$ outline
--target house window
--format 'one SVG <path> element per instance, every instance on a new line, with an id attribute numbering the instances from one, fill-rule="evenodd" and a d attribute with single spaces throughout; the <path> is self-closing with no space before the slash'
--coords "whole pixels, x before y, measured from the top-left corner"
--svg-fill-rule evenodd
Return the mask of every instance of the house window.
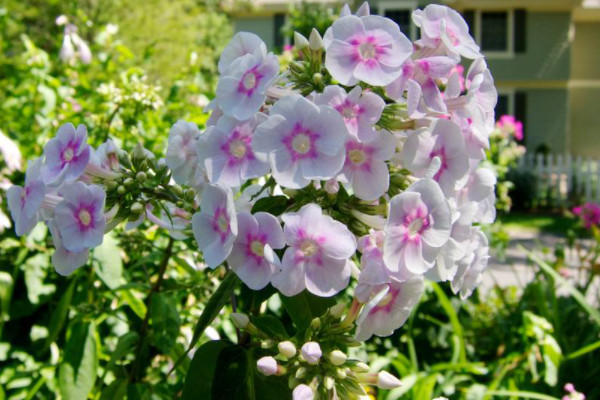
<path id="1" fill-rule="evenodd" d="M 410 40 L 417 40 L 417 29 L 412 20 L 412 12 L 416 9 L 417 5 L 415 1 L 383 1 L 379 3 L 378 13 L 383 16 L 392 20 L 398 24 L 400 29 Z"/>
<path id="2" fill-rule="evenodd" d="M 514 115 L 515 111 L 514 106 L 515 101 L 514 100 L 514 91 L 507 91 L 503 92 L 498 92 L 498 99 L 495 108 L 495 119 L 497 120 L 503 115 Z"/>
<path id="3" fill-rule="evenodd" d="M 512 10 L 506 11 L 497 11 L 477 10 L 475 17 L 475 38 L 484 54 L 488 56 L 513 56 L 513 36 L 514 14 Z"/>

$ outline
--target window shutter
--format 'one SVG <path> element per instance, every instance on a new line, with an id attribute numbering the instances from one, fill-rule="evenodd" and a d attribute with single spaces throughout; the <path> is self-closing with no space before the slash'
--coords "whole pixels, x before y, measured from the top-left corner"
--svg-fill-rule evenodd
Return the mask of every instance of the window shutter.
<path id="1" fill-rule="evenodd" d="M 464 19 L 467 24 L 469 28 L 469 32 L 472 37 L 475 37 L 475 11 L 473 10 L 464 10 L 462 14 Z"/>
<path id="2" fill-rule="evenodd" d="M 522 122 L 523 126 L 523 143 L 527 144 L 526 143 L 528 123 L 527 125 L 526 111 L 527 93 L 524 91 L 516 91 L 514 97 L 514 105 L 515 115 L 514 115 L 517 120 Z"/>
<path id="3" fill-rule="evenodd" d="M 284 44 L 284 37 L 282 31 L 285 21 L 285 14 L 279 13 L 274 15 L 274 44 L 275 48 L 281 50 Z"/>
<path id="4" fill-rule="evenodd" d="M 514 36 L 513 34 L 514 39 L 513 48 L 515 53 L 522 53 L 526 52 L 526 44 L 527 40 L 526 31 L 526 23 L 527 15 L 526 10 L 522 9 L 515 9 L 514 12 Z"/>

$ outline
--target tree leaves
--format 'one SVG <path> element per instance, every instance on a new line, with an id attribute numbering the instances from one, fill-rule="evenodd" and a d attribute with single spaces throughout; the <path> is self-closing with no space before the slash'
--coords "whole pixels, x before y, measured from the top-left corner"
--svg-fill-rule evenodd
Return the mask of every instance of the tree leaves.
<path id="1" fill-rule="evenodd" d="M 84 322 L 78 321 L 71 325 L 65 350 L 63 361 L 59 368 L 59 375 L 58 380 L 60 393 L 64 399 L 75 400 L 85 400 L 93 387 L 97 377 L 98 359 L 96 337 L 96 328 L 94 322 Z"/>

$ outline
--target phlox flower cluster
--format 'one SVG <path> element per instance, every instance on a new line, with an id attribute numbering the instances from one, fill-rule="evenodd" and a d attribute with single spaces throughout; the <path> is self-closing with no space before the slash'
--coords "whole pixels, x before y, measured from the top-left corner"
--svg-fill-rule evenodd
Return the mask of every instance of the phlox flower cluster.
<path id="1" fill-rule="evenodd" d="M 600 205 L 592 202 L 588 202 L 582 205 L 577 206 L 572 209 L 573 214 L 579 217 L 583 223 L 586 229 L 590 229 L 593 227 L 597 227 L 600 223 Z"/>

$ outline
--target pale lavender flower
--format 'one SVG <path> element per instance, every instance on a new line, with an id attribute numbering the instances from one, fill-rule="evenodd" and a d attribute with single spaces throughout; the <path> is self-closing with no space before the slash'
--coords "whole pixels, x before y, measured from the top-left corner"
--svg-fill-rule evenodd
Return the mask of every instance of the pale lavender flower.
<path id="1" fill-rule="evenodd" d="M 427 109 L 437 113 L 445 113 L 447 109 L 440 91 L 436 80 L 447 78 L 452 70 L 456 65 L 457 62 L 448 57 L 440 56 L 435 56 L 416 60 L 408 59 L 402 67 L 402 74 L 399 78 L 386 87 L 386 94 L 391 98 L 395 100 L 404 100 L 404 92 L 407 91 L 407 96 L 406 98 L 408 115 L 412 117 L 422 117 Z"/>
<path id="2" fill-rule="evenodd" d="M 208 266 L 213 269 L 220 265 L 227 258 L 231 252 L 233 245 L 238 233 L 237 217 L 235 211 L 233 200 L 233 195 L 230 189 L 226 189 L 215 185 L 207 185 L 203 193 L 201 200 L 201 211 L 194 214 L 192 220 L 192 227 L 195 238 Z"/>
<path id="3" fill-rule="evenodd" d="M 6 192 L 7 202 L 15 227 L 15 233 L 19 236 L 28 234 L 34 227 L 41 218 L 41 212 L 40 212 L 46 191 L 46 188 L 41 177 L 42 161 L 40 157 L 29 164 L 26 174 L 24 187 L 13 185 Z"/>
<path id="4" fill-rule="evenodd" d="M 75 58 L 78 55 L 82 63 L 89 64 L 92 58 L 92 54 L 88 45 L 77 33 L 77 27 L 72 24 L 66 23 L 64 30 L 64 36 L 62 46 L 60 50 L 59 57 L 64 61 L 68 61 Z"/>
<path id="5" fill-rule="evenodd" d="M 240 122 L 233 118 L 224 116 L 220 118 L 217 124 L 208 128 L 198 142 L 197 151 L 200 161 L 205 167 L 210 182 L 226 187 L 235 187 L 240 186 L 249 179 L 263 176 L 269 172 L 269 166 L 266 155 L 253 153 L 251 142 L 257 125 L 267 119 L 263 113 L 258 113 L 245 122 Z"/>
<path id="6" fill-rule="evenodd" d="M 482 57 L 478 47 L 474 40 L 469 34 L 469 30 L 468 26 L 461 15 L 456 11 L 448 7 L 434 4 L 430 4 L 422 10 L 415 10 L 413 13 L 413 20 L 416 26 L 421 29 L 421 40 L 426 47 L 435 48 L 442 47 L 447 54 L 458 59 L 462 56 L 471 59 Z"/>
<path id="7" fill-rule="evenodd" d="M 106 223 L 104 212 L 106 194 L 100 186 L 94 185 L 87 185 L 81 182 L 75 182 L 61 186 L 60 192 L 64 199 L 57 205 L 54 211 L 54 219 L 64 246 L 68 250 L 76 253 L 99 246 L 103 240 Z"/>
<path id="8" fill-rule="evenodd" d="M 470 175 L 465 186 L 458 191 L 455 196 L 458 204 L 461 205 L 467 202 L 476 202 L 478 209 L 475 219 L 476 222 L 483 223 L 493 223 L 496 217 L 495 200 L 495 186 L 497 179 L 493 171 L 489 168 L 481 167 L 476 169 Z"/>
<path id="9" fill-rule="evenodd" d="M 312 389 L 308 386 L 304 384 L 299 384 L 301 385 L 296 386 L 293 391 L 293 400 L 313 400 L 314 398 L 314 393 Z"/>
<path id="10" fill-rule="evenodd" d="M 86 127 L 83 125 L 79 125 L 76 130 L 72 123 L 67 123 L 60 127 L 55 138 L 51 139 L 46 145 L 44 149 L 45 162 L 42 171 L 42 177 L 45 184 L 57 186 L 64 182 L 69 183 L 75 181 L 83 174 L 91 156 L 91 148 L 87 143 L 88 136 Z"/>
<path id="11" fill-rule="evenodd" d="M 385 131 L 380 131 L 377 136 L 367 142 L 363 142 L 350 136 L 346 144 L 346 157 L 344 166 L 338 179 L 343 182 L 349 183 L 354 191 L 355 196 L 363 200 L 375 200 L 384 194 L 388 190 L 390 181 L 389 172 L 386 162 L 394 155 L 396 148 L 396 142 L 394 137 L 389 133 Z"/>
<path id="12" fill-rule="evenodd" d="M 422 277 L 415 277 L 403 282 L 392 282 L 381 285 L 374 290 L 372 295 L 366 303 L 357 320 L 356 339 L 359 341 L 366 341 L 373 335 L 382 336 L 388 336 L 405 323 L 414 307 L 418 302 L 424 290 L 424 285 Z"/>
<path id="13" fill-rule="evenodd" d="M 200 134 L 196 124 L 181 120 L 173 125 L 169 133 L 167 150 L 165 159 L 167 165 L 172 171 L 173 178 L 178 184 L 182 184 L 194 186 L 201 186 L 204 179 L 204 172 L 197 153 L 197 145 Z"/>
<path id="14" fill-rule="evenodd" d="M 460 293 L 461 300 L 469 297 L 482 280 L 482 276 L 487 267 L 489 258 L 489 248 L 488 241 L 484 233 L 482 232 L 480 227 L 473 227 L 471 230 L 471 239 L 465 257 L 458 262 L 458 269 L 451 283 L 451 286 L 454 293 Z"/>
<path id="15" fill-rule="evenodd" d="M 469 160 L 467 155 L 463 136 L 459 126 L 453 122 L 442 118 L 434 121 L 429 128 L 422 128 L 409 134 L 404 145 L 402 155 L 403 166 L 409 170 L 417 177 L 424 177 L 428 175 L 430 167 L 434 158 L 439 158 L 440 164 L 439 168 L 432 178 L 440 184 L 444 193 L 448 196 L 453 195 L 454 191 L 464 185 L 468 177 L 469 167 Z"/>
<path id="16" fill-rule="evenodd" d="M 355 86 L 348 94 L 342 87 L 335 85 L 325 87 L 322 94 L 317 95 L 315 99 L 315 105 L 326 104 L 336 109 L 342 116 L 350 134 L 362 140 L 370 140 L 378 135 L 374 125 L 378 122 L 385 107 L 385 102 L 381 97 L 372 92 L 368 91 L 363 92 L 360 86 Z"/>
<path id="17" fill-rule="evenodd" d="M 262 374 L 266 376 L 270 376 L 276 374 L 278 370 L 278 365 L 276 360 L 273 357 L 267 356 L 260 358 L 257 362 L 257 368 Z"/>
<path id="18" fill-rule="evenodd" d="M 332 32 L 328 36 L 331 40 L 326 48 L 325 64 L 332 77 L 344 85 L 354 85 L 361 81 L 376 86 L 384 86 L 389 84 L 399 77 L 401 70 L 401 66 L 412 53 L 412 43 L 401 32 L 397 24 L 391 20 L 380 16 L 371 15 L 360 17 L 349 15 L 336 20 L 329 29 Z"/>
<path id="19" fill-rule="evenodd" d="M 255 34 L 248 32 L 237 32 L 226 46 L 221 54 L 218 64 L 218 69 L 221 74 L 226 74 L 229 67 L 238 59 L 248 54 L 259 53 L 262 57 L 266 57 L 267 53 L 266 45 L 265 44 L 260 37 Z"/>
<path id="20" fill-rule="evenodd" d="M 67 276 L 74 272 L 77 269 L 85 265 L 89 258 L 89 248 L 78 252 L 73 252 L 68 250 L 64 247 L 62 239 L 55 220 L 50 220 L 48 223 L 48 227 L 53 239 L 53 243 L 55 248 L 55 251 L 52 256 L 52 263 L 57 273 L 63 276 Z"/>
<path id="21" fill-rule="evenodd" d="M 319 344 L 315 342 L 307 342 L 302 346 L 301 350 L 302 356 L 308 363 L 313 365 L 317 364 L 322 356 L 322 351 Z"/>
<path id="22" fill-rule="evenodd" d="M 268 155 L 274 177 L 281 186 L 297 189 L 307 186 L 313 179 L 326 180 L 333 178 L 339 173 L 343 165 L 345 157 L 344 145 L 348 135 L 347 130 L 341 115 L 330 106 L 323 105 L 317 106 L 305 98 L 299 95 L 290 95 L 276 102 L 270 113 L 270 117 L 256 129 L 252 144 L 255 153 Z"/>
<path id="23" fill-rule="evenodd" d="M 364 285 L 369 285 L 365 289 L 369 290 L 374 286 L 390 282 L 394 279 L 393 274 L 386 265 L 383 256 L 383 247 L 385 239 L 385 233 L 382 231 L 378 231 L 371 229 L 369 234 L 358 239 L 358 250 L 362 253 L 361 258 L 361 272 L 359 278 L 359 286 Z M 364 290 L 357 288 L 356 293 Z"/>
<path id="24" fill-rule="evenodd" d="M 412 185 L 402 193 L 392 198 L 389 204 L 389 214 L 385 229 L 384 258 L 387 266 L 394 272 L 407 275 L 414 274 L 423 274 L 433 266 L 436 257 L 441 248 L 449 240 L 451 227 L 451 216 L 449 204 L 437 183 L 430 179 L 422 179 Z"/>
<path id="25" fill-rule="evenodd" d="M 219 80 L 216 91 L 216 99 L 220 108 L 224 114 L 242 121 L 249 119 L 261 108 L 266 98 L 266 91 L 278 76 L 279 66 L 277 57 L 270 53 L 266 56 L 259 51 L 252 54 L 247 54 L 232 62 L 225 73 Z"/>
<path id="26" fill-rule="evenodd" d="M 282 293 L 287 296 L 293 296 L 305 289 L 316 295 L 327 297 L 335 294 L 347 287 L 350 278 L 351 266 L 348 259 L 353 255 L 356 249 L 356 240 L 346 226 L 330 217 L 322 214 L 321 208 L 315 204 L 309 204 L 302 207 L 299 211 L 283 214 L 281 218 L 284 223 L 284 235 L 286 242 L 290 247 L 285 250 L 280 270 L 272 279 L 272 284 Z"/>
<path id="27" fill-rule="evenodd" d="M 248 212 L 241 212 L 237 214 L 238 230 L 238 235 L 230 255 L 227 260 L 232 269 L 238 276 L 250 289 L 257 290 L 263 289 L 270 282 L 273 275 L 278 269 L 279 261 L 273 250 L 283 248 L 285 244 L 282 227 L 275 216 L 264 212 L 259 212 L 253 215 Z"/>

